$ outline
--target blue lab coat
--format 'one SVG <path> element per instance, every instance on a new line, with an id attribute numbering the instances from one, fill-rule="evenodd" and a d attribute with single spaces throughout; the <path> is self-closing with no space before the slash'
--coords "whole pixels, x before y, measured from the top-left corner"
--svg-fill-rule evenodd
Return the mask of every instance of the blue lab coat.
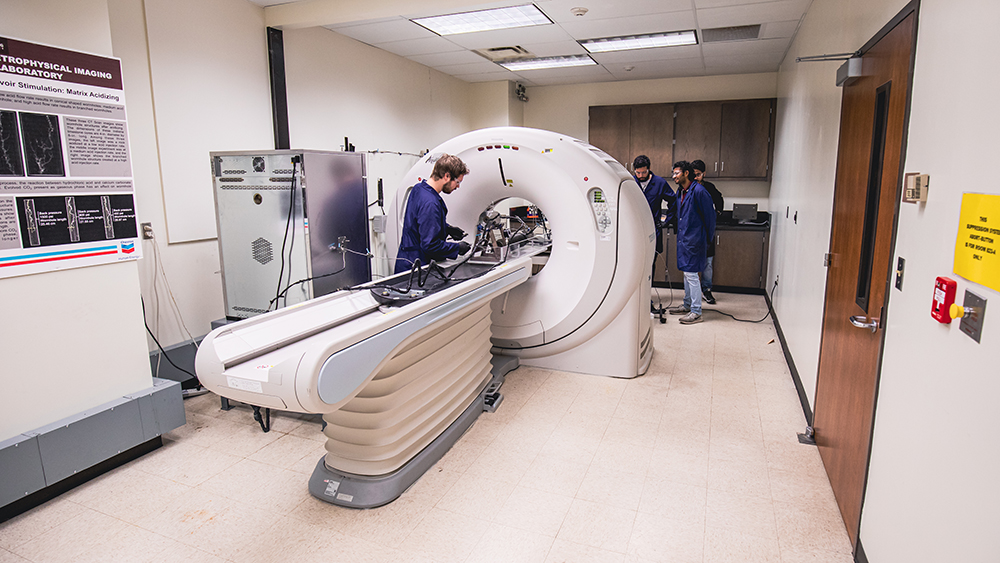
<path id="1" fill-rule="evenodd" d="M 693 182 L 686 191 L 680 189 L 677 196 L 677 266 L 681 272 L 702 272 L 707 265 L 707 252 L 709 244 L 715 236 L 716 214 L 712 198 L 708 191 L 699 182 Z"/>
<path id="2" fill-rule="evenodd" d="M 643 192 L 649 206 L 654 221 L 656 236 L 656 252 L 661 254 L 663 250 L 662 237 L 662 227 L 671 222 L 674 211 L 675 199 L 675 195 L 666 179 L 651 173 L 650 179 Z M 667 219 L 661 222 L 661 216 L 663 213 L 661 210 L 663 201 L 668 202 Z M 637 184 L 641 185 L 637 177 L 633 177 Z"/>
<path id="3" fill-rule="evenodd" d="M 412 263 L 419 258 L 422 265 L 426 265 L 432 260 L 440 261 L 457 258 L 459 246 L 457 242 L 446 242 L 446 229 L 448 225 L 445 220 L 448 211 L 441 195 L 423 180 L 412 188 L 407 204 L 394 273 L 406 272 L 412 268 Z"/>

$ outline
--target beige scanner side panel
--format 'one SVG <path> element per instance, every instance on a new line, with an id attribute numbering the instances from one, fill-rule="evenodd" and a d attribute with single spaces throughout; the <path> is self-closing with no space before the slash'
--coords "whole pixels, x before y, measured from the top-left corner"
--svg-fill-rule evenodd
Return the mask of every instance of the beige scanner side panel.
<path id="1" fill-rule="evenodd" d="M 324 460 L 327 466 L 342 472 L 372 476 L 385 475 L 398 469 L 439 436 L 476 398 L 491 378 L 490 305 L 486 302 L 461 318 L 430 326 L 394 352 L 392 357 L 358 395 L 337 411 L 324 415 L 327 454 Z"/>

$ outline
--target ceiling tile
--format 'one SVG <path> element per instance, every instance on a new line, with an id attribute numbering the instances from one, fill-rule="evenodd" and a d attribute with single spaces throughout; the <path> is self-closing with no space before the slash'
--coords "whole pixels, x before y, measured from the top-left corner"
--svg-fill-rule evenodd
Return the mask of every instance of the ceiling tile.
<path id="1" fill-rule="evenodd" d="M 558 68 L 542 70 L 534 70 L 518 71 L 516 74 L 537 82 L 550 78 L 576 78 L 597 79 L 611 75 L 606 69 L 599 65 L 591 65 L 589 66 Z"/>
<path id="2" fill-rule="evenodd" d="M 531 53 L 538 57 L 546 57 L 570 55 L 583 54 L 587 54 L 587 50 L 574 40 L 563 41 L 548 43 L 524 43 L 520 44 Z"/>
<path id="3" fill-rule="evenodd" d="M 612 82 L 617 80 L 611 73 L 604 73 L 606 74 L 595 76 L 541 76 L 535 79 L 535 86 L 551 86 L 558 85 L 581 84 L 604 82 Z M 528 94 L 530 99 L 530 91 Z"/>
<path id="4" fill-rule="evenodd" d="M 432 38 L 417 39 L 375 44 L 378 48 L 406 57 L 414 55 L 418 55 L 449 52 L 461 50 L 463 48 L 441 37 L 430 37 Z"/>
<path id="5" fill-rule="evenodd" d="M 434 33 L 404 18 L 399 18 L 383 22 L 349 26 L 326 27 L 338 33 L 368 44 L 372 44 L 423 38 L 438 37 Z"/>
<path id="6" fill-rule="evenodd" d="M 481 74 L 495 72 L 499 69 L 504 71 L 509 72 L 498 65 L 481 58 L 479 62 L 454 65 L 445 65 L 431 67 L 436 70 L 451 75 L 460 75 Z"/>
<path id="7" fill-rule="evenodd" d="M 763 25 L 759 37 L 760 39 L 779 38 L 789 38 L 793 37 L 801 20 L 790 20 L 792 21 L 773 22 L 769 22 Z"/>
<path id="8" fill-rule="evenodd" d="M 546 43 L 571 40 L 572 38 L 560 27 L 554 24 L 510 29 L 458 34 L 448 36 L 448 39 L 456 44 L 468 49 L 476 49 L 520 45 L 527 43 Z"/>
<path id="9" fill-rule="evenodd" d="M 605 1 L 599 2 L 586 2 L 582 0 L 536 0 L 535 4 L 552 20 L 560 23 L 572 21 L 577 22 L 600 19 L 616 18 L 632 16 L 644 16 L 656 13 L 690 10 L 692 6 L 691 0 L 631 0 L 624 2 Z M 571 13 L 571 9 L 580 6 L 585 6 L 589 11 L 583 16 L 576 16 Z"/>
<path id="10" fill-rule="evenodd" d="M 706 58 L 708 57 L 738 55 L 747 55 L 763 53 L 784 53 L 790 41 L 789 38 L 719 42 L 709 43 L 702 45 L 702 52 Z"/>
<path id="11" fill-rule="evenodd" d="M 681 59 L 666 61 L 648 61 L 640 62 L 630 65 L 604 65 L 617 78 L 623 80 L 632 80 L 699 75 L 704 73 L 704 65 L 702 59 L 698 58 Z M 631 71 L 624 70 L 629 66 L 633 67 Z"/>
<path id="12" fill-rule="evenodd" d="M 711 74 L 717 71 L 736 69 L 757 69 L 753 72 L 776 72 L 783 58 L 783 53 L 762 53 L 758 54 L 734 55 L 705 57 L 705 68 Z"/>
<path id="13" fill-rule="evenodd" d="M 695 8 L 700 9 L 720 7 L 728 7 L 752 4 L 757 4 L 776 1 L 774 0 L 694 0 Z"/>
<path id="14" fill-rule="evenodd" d="M 580 40 L 616 36 L 694 29 L 696 27 L 693 11 L 687 11 L 651 14 L 642 16 L 633 16 L 617 18 L 587 20 L 582 17 L 580 22 L 575 20 L 561 24 L 564 29 L 574 38 Z"/>
<path id="15" fill-rule="evenodd" d="M 485 60 L 481 56 L 471 51 L 464 50 L 450 52 L 416 55 L 406 57 L 416 62 L 431 67 L 479 62 Z"/>
<path id="16" fill-rule="evenodd" d="M 620 64 L 647 61 L 700 58 L 702 53 L 702 46 L 698 45 L 682 46 L 642 49 L 591 54 L 591 57 L 601 64 Z"/>
<path id="17" fill-rule="evenodd" d="M 782 1 L 740 5 L 730 7 L 702 9 L 697 10 L 697 17 L 701 28 L 708 28 L 760 24 L 770 22 L 800 20 L 812 0 L 782 0 Z"/>
<path id="18" fill-rule="evenodd" d="M 476 74 L 454 75 L 454 77 L 460 80 L 471 83 L 480 82 L 487 82 L 503 80 L 516 80 L 519 78 L 513 73 L 504 70 L 503 72 L 480 73 Z"/>

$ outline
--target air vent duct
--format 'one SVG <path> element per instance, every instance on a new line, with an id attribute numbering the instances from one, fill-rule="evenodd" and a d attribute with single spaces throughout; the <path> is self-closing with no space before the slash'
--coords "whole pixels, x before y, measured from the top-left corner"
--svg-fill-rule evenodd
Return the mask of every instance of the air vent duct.
<path id="1" fill-rule="evenodd" d="M 700 32 L 704 43 L 721 42 L 750 40 L 759 39 L 761 25 L 752 25 L 704 29 Z"/>
<path id="2" fill-rule="evenodd" d="M 520 46 L 506 46 L 504 47 L 498 47 L 474 50 L 474 52 L 487 59 L 493 62 L 536 58 L 535 55 L 531 53 L 526 49 Z"/>

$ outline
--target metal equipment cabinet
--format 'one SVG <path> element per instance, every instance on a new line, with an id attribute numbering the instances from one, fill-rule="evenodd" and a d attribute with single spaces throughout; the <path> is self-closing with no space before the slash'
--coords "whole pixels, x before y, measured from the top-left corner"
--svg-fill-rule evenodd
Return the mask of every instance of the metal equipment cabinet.
<path id="1" fill-rule="evenodd" d="M 301 302 L 370 280 L 371 266 L 367 256 L 369 247 L 365 162 L 363 153 L 296 150 L 210 153 L 216 206 L 226 317 L 232 320 L 247 318 L 275 308 Z"/>

